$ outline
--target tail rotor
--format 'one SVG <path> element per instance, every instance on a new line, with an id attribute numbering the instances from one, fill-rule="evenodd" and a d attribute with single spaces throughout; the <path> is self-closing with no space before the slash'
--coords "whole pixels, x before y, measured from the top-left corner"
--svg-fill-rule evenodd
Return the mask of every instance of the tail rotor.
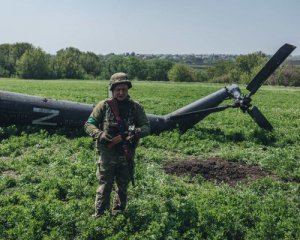
<path id="1" fill-rule="evenodd" d="M 171 120 L 176 120 L 186 118 L 190 116 L 205 114 L 222 111 L 228 108 L 240 108 L 243 112 L 247 112 L 251 117 L 258 125 L 260 127 L 270 132 L 274 128 L 271 124 L 258 108 L 256 106 L 252 106 L 251 102 L 252 100 L 251 98 L 258 90 L 263 84 L 279 66 L 291 53 L 296 47 L 292 45 L 288 44 L 284 44 L 270 59 L 246 87 L 249 92 L 248 94 L 243 96 L 240 92 L 239 88 L 234 88 L 228 91 L 230 95 L 234 100 L 234 104 L 227 105 L 204 109 L 197 111 L 176 115 L 170 117 Z"/>

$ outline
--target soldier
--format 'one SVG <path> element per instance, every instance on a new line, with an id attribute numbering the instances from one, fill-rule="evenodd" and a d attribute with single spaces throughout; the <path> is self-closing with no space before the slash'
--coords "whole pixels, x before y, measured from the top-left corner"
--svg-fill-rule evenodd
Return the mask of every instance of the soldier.
<path id="1" fill-rule="evenodd" d="M 110 197 L 115 179 L 117 185 L 113 201 L 112 214 L 114 215 L 121 212 L 125 209 L 127 200 L 127 189 L 131 178 L 134 185 L 133 170 L 133 159 L 136 146 L 139 138 L 147 136 L 150 132 L 149 122 L 142 106 L 138 103 L 132 100 L 128 94 L 128 89 L 133 87 L 126 73 L 116 73 L 111 76 L 109 87 L 112 92 L 112 98 L 99 102 L 96 106 L 85 124 L 85 131 L 96 140 L 97 150 L 100 156 L 97 162 L 97 171 L 96 173 L 99 184 L 96 192 L 95 207 L 95 213 L 93 216 L 97 218 L 104 214 L 104 211 L 109 209 L 110 201 Z"/>

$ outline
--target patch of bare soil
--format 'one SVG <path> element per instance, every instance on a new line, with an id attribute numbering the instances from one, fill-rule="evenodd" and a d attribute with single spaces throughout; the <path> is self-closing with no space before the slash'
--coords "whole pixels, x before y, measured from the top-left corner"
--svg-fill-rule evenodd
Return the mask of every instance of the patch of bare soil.
<path id="1" fill-rule="evenodd" d="M 230 185 L 235 185 L 239 182 L 244 181 L 249 181 L 257 179 L 264 177 L 269 176 L 276 178 L 277 177 L 267 172 L 262 170 L 259 166 L 253 165 L 249 165 L 245 163 L 241 162 L 233 162 L 225 160 L 220 158 L 215 157 L 204 160 L 199 160 L 195 159 L 181 160 L 169 163 L 163 166 L 166 173 L 178 175 L 187 175 L 194 176 L 199 174 L 207 180 L 219 182 L 224 182 Z"/>

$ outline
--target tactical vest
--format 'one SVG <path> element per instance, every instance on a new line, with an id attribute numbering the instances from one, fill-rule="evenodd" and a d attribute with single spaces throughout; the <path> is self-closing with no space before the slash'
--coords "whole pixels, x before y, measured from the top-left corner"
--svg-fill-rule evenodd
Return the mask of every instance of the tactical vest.
<path id="1" fill-rule="evenodd" d="M 103 130 L 104 131 L 108 132 L 112 137 L 114 137 L 120 134 L 119 125 L 118 121 L 115 116 L 111 108 L 107 102 L 106 100 L 105 105 L 105 113 L 103 117 L 103 123 L 102 121 L 103 126 L 101 126 Z M 119 113 L 120 117 L 124 123 L 125 126 L 128 130 L 129 126 L 131 126 L 135 124 L 136 116 L 135 110 L 134 103 L 132 100 L 128 99 L 123 102 L 118 103 Z"/>

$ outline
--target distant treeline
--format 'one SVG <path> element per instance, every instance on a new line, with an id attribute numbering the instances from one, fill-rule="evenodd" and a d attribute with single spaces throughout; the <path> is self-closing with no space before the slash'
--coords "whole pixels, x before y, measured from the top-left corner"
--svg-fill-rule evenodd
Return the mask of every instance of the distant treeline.
<path id="1" fill-rule="evenodd" d="M 13 44 L 0 44 L 0 77 L 16 77 L 26 79 L 109 79 L 113 73 L 122 71 L 128 73 L 130 79 L 160 81 L 223 82 L 248 83 L 265 63 L 270 57 L 261 52 L 259 52 L 237 56 L 231 55 L 136 55 L 135 53 L 99 55 L 91 52 L 83 52 L 75 48 L 71 47 L 59 50 L 55 55 L 51 55 L 29 43 L 17 43 Z M 275 85 L 283 85 L 300 86 L 300 70 L 298 66 L 291 64 L 285 64 L 276 73 L 269 78 L 268 83 Z M 207 66 L 203 69 L 201 65 Z"/>

